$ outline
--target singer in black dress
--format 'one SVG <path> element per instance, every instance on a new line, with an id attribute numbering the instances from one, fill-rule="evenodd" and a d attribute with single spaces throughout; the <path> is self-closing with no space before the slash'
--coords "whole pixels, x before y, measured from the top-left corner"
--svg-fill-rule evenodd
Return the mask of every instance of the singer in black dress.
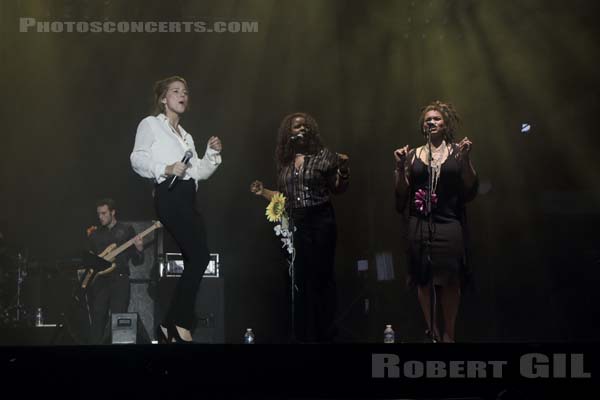
<path id="1" fill-rule="evenodd" d="M 280 125 L 275 157 L 277 164 L 277 191 L 266 189 L 260 181 L 256 181 L 251 184 L 251 191 L 269 200 L 278 192 L 286 197 L 286 209 L 298 230 L 294 233 L 294 246 L 296 250 L 296 258 L 294 262 L 296 291 L 294 302 L 294 321 L 295 339 L 300 342 L 332 342 L 336 333 L 334 321 L 336 309 L 336 293 L 334 265 L 337 232 L 335 215 L 331 200 L 332 195 L 342 193 L 347 189 L 349 182 L 348 155 L 334 153 L 322 145 L 317 123 L 310 115 L 303 113 L 295 113 L 285 117 Z"/>
<path id="2" fill-rule="evenodd" d="M 188 104 L 188 89 L 186 81 L 180 77 L 175 76 L 156 82 L 155 87 L 155 115 L 147 117 L 140 122 L 137 130 L 134 148 L 131 154 L 131 164 L 136 173 L 145 178 L 153 179 L 155 183 L 154 198 L 156 212 L 165 229 L 170 233 L 181 250 L 184 262 L 184 271 L 178 282 L 174 295 L 165 317 L 158 327 L 157 336 L 161 342 L 191 342 L 192 338 L 191 332 L 196 322 L 194 307 L 197 291 L 209 261 L 209 252 L 207 247 L 205 227 L 200 213 L 194 204 L 199 180 L 206 180 L 215 172 L 221 162 L 222 144 L 218 137 L 211 137 L 208 141 L 203 158 L 198 157 L 192 136 L 183 129 L 179 122 L 181 115 L 186 111 Z M 186 154 L 189 150 L 193 156 L 186 163 Z"/>
<path id="3" fill-rule="evenodd" d="M 459 121 L 459 116 L 450 104 L 436 101 L 423 108 L 419 124 L 425 139 L 431 136 L 431 158 L 428 143 L 413 150 L 406 146 L 395 151 L 396 208 L 402 214 L 408 208 L 408 240 L 409 284 L 417 287 L 419 301 L 428 326 L 428 332 L 435 341 L 454 342 L 455 334 L 455 322 L 460 300 L 461 288 L 465 281 L 467 272 L 467 264 L 465 248 L 465 203 L 473 199 L 477 193 L 478 179 L 470 159 L 471 141 L 466 137 L 456 144 L 454 138 Z M 435 299 L 439 299 L 443 315 L 444 333 L 441 339 L 434 309 L 434 327 L 431 326 L 430 311 L 431 285 L 435 288 Z M 430 157 L 431 161 L 431 226 L 427 207 Z M 429 249 L 426 243 L 431 239 Z"/>

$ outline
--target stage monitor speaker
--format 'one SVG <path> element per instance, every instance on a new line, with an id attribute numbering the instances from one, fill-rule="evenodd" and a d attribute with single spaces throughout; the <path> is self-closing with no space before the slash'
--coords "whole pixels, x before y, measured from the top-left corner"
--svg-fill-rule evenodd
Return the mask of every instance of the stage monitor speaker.
<path id="1" fill-rule="evenodd" d="M 154 331 L 154 314 L 156 294 L 156 289 L 158 277 L 158 258 L 159 251 L 162 251 L 162 241 L 163 229 L 160 228 L 153 231 L 143 239 L 144 245 L 144 264 L 137 266 L 130 264 L 130 282 L 131 292 L 128 312 L 137 313 L 138 317 L 138 337 L 149 341 Z M 125 221 L 124 223 L 132 226 L 136 233 L 140 233 L 152 225 L 155 221 Z"/>
<path id="2" fill-rule="evenodd" d="M 132 344 L 149 343 L 150 341 L 144 330 L 139 317 L 137 313 L 117 313 L 112 314 L 111 323 L 111 344 Z"/>
<path id="3" fill-rule="evenodd" d="M 224 343 L 225 339 L 224 308 L 224 282 L 223 278 L 211 278 L 205 277 L 202 281 L 197 295 L 195 307 L 196 324 L 192 331 L 192 335 L 193 341 L 200 343 Z M 162 321 L 173 296 L 179 277 L 164 277 L 159 280 L 158 289 L 158 300 L 156 303 L 156 316 L 155 321 Z"/>
<path id="4" fill-rule="evenodd" d="M 151 287 L 156 285 L 156 283 L 136 280 L 131 279 L 130 284 L 131 291 L 130 302 L 128 312 L 137 313 L 138 317 L 138 331 L 145 336 L 149 336 L 154 331 L 152 331 L 154 324 L 154 299 L 151 295 Z"/>

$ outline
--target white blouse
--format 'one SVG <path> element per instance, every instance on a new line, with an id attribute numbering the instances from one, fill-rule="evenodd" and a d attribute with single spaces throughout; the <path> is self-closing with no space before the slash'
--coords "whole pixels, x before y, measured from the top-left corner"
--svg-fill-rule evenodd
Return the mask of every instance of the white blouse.
<path id="1" fill-rule="evenodd" d="M 206 180 L 213 174 L 222 161 L 220 152 L 211 148 L 207 145 L 204 157 L 199 160 L 192 136 L 179 125 L 179 130 L 182 134 L 181 138 L 172 127 L 164 113 L 157 116 L 149 116 L 143 119 L 138 126 L 133 150 L 130 157 L 132 167 L 136 173 L 145 178 L 152 178 L 158 183 L 165 181 L 168 177 L 165 173 L 165 168 L 169 165 L 182 160 L 186 151 L 191 149 L 193 156 L 189 162 L 190 166 L 181 179 L 194 179 L 197 187 L 198 180 Z"/>

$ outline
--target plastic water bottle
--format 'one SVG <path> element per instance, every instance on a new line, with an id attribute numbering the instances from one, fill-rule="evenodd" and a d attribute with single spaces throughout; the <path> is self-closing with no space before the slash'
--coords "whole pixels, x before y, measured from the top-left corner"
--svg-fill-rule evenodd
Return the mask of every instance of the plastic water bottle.
<path id="1" fill-rule="evenodd" d="M 36 311 L 35 318 L 35 326 L 38 327 L 43 325 L 43 319 L 42 308 L 40 307 L 38 307 Z"/>
<path id="2" fill-rule="evenodd" d="M 249 329 L 246 329 L 246 333 L 244 335 L 244 344 L 255 344 L 255 336 L 251 328 L 247 328 Z"/>
<path id="3" fill-rule="evenodd" d="M 386 327 L 384 331 L 384 343 L 394 343 L 395 341 L 395 333 L 393 330 L 391 325 L 386 325 Z"/>

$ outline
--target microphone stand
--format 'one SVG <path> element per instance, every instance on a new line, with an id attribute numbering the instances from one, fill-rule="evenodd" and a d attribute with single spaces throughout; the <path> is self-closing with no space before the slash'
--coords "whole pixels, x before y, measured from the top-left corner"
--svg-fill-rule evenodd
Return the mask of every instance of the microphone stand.
<path id="1" fill-rule="evenodd" d="M 431 279 L 429 283 L 430 289 L 430 324 L 429 335 L 432 343 L 437 343 L 438 339 L 435 335 L 435 324 L 436 298 L 435 287 L 433 277 L 431 254 L 431 247 L 433 239 L 433 231 L 434 229 L 432 213 L 432 196 L 433 182 L 434 178 L 433 176 L 432 159 L 431 126 L 428 126 L 427 131 L 428 161 L 428 178 L 427 187 L 426 206 L 428 222 L 428 238 L 425 247 L 425 253 L 426 267 Z"/>
<path id="2" fill-rule="evenodd" d="M 292 249 L 293 249 L 289 263 L 289 272 L 291 280 L 291 326 L 290 343 L 296 343 L 295 320 L 295 302 L 296 298 L 295 293 L 297 289 L 295 279 L 295 266 L 296 248 L 294 242 L 295 228 L 293 212 L 293 207 L 290 206 L 288 210 L 289 216 L 289 229 L 291 233 L 290 237 L 291 241 Z M 292 141 L 297 147 L 298 143 L 296 141 L 304 138 L 304 133 L 300 132 L 298 135 L 290 136 Z M 295 164 L 294 166 L 294 172 L 296 169 Z"/>
<path id="3" fill-rule="evenodd" d="M 295 227 L 293 217 L 293 209 L 291 206 L 289 209 L 289 229 L 291 233 L 290 237 L 291 241 L 292 251 L 291 258 L 289 262 L 289 272 L 291 280 L 291 326 L 290 343 L 296 343 L 295 326 L 295 293 L 296 289 L 295 278 L 295 265 L 296 249 L 294 243 L 294 235 Z"/>
<path id="4" fill-rule="evenodd" d="M 28 260 L 28 252 L 25 248 L 24 255 L 19 251 L 17 257 L 16 293 L 13 305 L 10 305 L 1 312 L 6 321 L 19 326 L 24 318 L 27 317 L 27 311 L 22 301 L 22 285 L 27 274 Z M 14 310 L 14 316 L 10 315 Z"/>

